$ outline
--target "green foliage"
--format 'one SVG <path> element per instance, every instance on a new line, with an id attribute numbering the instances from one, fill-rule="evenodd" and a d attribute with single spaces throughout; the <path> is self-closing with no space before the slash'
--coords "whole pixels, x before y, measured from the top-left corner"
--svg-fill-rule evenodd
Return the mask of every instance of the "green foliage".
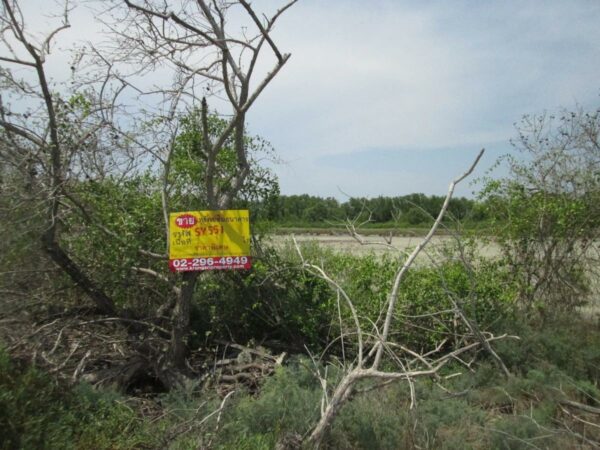
<path id="1" fill-rule="evenodd" d="M 579 358 L 598 353 L 600 334 L 594 325 L 580 321 L 560 333 L 560 346 L 547 343 L 558 328 L 551 328 L 542 333 L 529 327 L 521 341 L 509 340 L 495 342 L 494 346 L 505 360 L 514 368 L 507 352 L 520 352 L 522 360 L 513 377 L 505 378 L 491 361 L 485 361 L 468 371 L 457 363 L 446 368 L 442 376 L 463 372 L 462 376 L 444 381 L 444 391 L 431 379 L 415 379 L 416 407 L 410 410 L 411 395 L 407 382 L 399 381 L 384 388 L 355 394 L 334 422 L 323 445 L 325 449 L 364 449 L 427 448 L 446 449 L 531 448 L 531 444 L 551 449 L 579 448 L 581 440 L 562 425 L 561 400 L 568 399 L 596 407 L 600 406 L 600 391 L 597 386 L 598 360 L 587 361 L 588 369 L 568 367 L 570 356 L 574 367 L 580 366 Z M 1 448 L 86 448 L 170 448 L 174 449 L 205 448 L 208 444 L 217 449 L 270 449 L 290 435 L 305 436 L 318 416 L 322 390 L 313 373 L 314 363 L 306 358 L 291 358 L 266 381 L 258 394 L 250 395 L 240 387 L 226 403 L 217 428 L 216 415 L 199 424 L 203 419 L 218 409 L 222 401 L 211 391 L 206 391 L 196 384 L 157 397 L 155 401 L 162 409 L 161 413 L 145 419 L 134 412 L 134 404 L 109 391 L 96 391 L 86 384 L 67 389 L 36 369 L 11 363 L 5 353 L 0 353 L 0 427 L 3 431 Z M 338 366 L 328 365 L 328 385 L 333 386 L 339 377 Z M 526 332 L 525 325 L 515 323 L 510 332 Z M 358 389 L 372 387 L 372 381 L 364 381 Z M 596 439 L 593 427 L 588 427 L 588 438 Z M 524 345 L 529 340 L 538 340 L 535 346 Z"/>
<path id="2" fill-rule="evenodd" d="M 201 110 L 195 110 L 181 119 L 181 131 L 177 138 L 171 162 L 171 172 L 169 178 L 169 189 L 171 197 L 171 207 L 175 210 L 198 210 L 207 208 L 205 179 L 206 175 L 206 157 L 201 122 Z M 261 161 L 274 159 L 274 151 L 270 143 L 261 137 L 246 135 L 244 139 L 250 170 L 243 188 L 238 195 L 234 207 L 253 206 L 254 219 L 262 218 L 272 208 L 279 191 L 277 179 L 270 169 L 261 166 Z M 231 179 L 237 169 L 238 160 L 234 147 L 234 138 L 232 134 L 224 143 L 217 155 L 214 178 L 218 184 L 218 191 L 224 194 L 229 191 Z M 215 115 L 209 115 L 207 119 L 208 127 L 207 135 L 211 142 L 215 141 L 228 125 L 227 121 Z"/>
<path id="3" fill-rule="evenodd" d="M 224 418 L 226 423 L 223 428 L 219 438 L 220 444 L 219 448 L 229 449 L 240 448 L 254 449 L 273 448 L 276 441 L 288 434 L 296 433 L 302 437 L 314 424 L 318 416 L 318 410 L 321 391 L 315 379 L 307 368 L 312 363 L 303 358 L 292 361 L 286 368 L 279 368 L 273 376 L 263 386 L 259 397 L 255 398 L 247 396 L 240 398 L 234 406 L 229 408 Z"/>
<path id="4" fill-rule="evenodd" d="M 277 207 L 272 210 L 268 217 L 276 223 L 295 226 L 304 225 L 327 224 L 344 221 L 346 219 L 370 220 L 373 225 L 381 224 L 409 226 L 430 224 L 437 215 L 445 198 L 441 196 L 429 196 L 422 194 L 412 194 L 398 197 L 352 198 L 342 203 L 331 197 L 323 198 L 304 194 L 298 195 L 280 196 L 276 201 Z M 464 198 L 453 198 L 449 205 L 447 220 L 465 220 L 471 222 L 482 222 L 487 218 L 483 210 L 474 211 L 479 205 L 476 201 Z"/>
<path id="5" fill-rule="evenodd" d="M 118 306 L 133 307 L 143 311 L 156 307 L 151 301 L 160 302 L 169 292 L 165 284 L 148 283 L 148 279 L 142 278 L 132 270 L 132 266 L 141 266 L 154 269 L 160 272 L 165 270 L 164 262 L 141 256 L 138 250 L 143 249 L 157 253 L 164 253 L 165 239 L 159 181 L 150 172 L 123 180 L 108 177 L 101 181 L 88 180 L 73 187 L 81 199 L 93 213 L 93 221 L 85 224 L 79 214 L 70 215 L 65 223 L 68 227 L 68 233 L 62 233 L 70 251 L 102 287 Z"/>
<path id="6" fill-rule="evenodd" d="M 594 383 L 600 382 L 600 334 L 595 326 L 581 319 L 577 319 L 571 316 L 559 318 L 549 322 L 541 329 L 533 328 L 522 320 L 517 320 L 502 325 L 504 329 L 521 337 L 518 345 L 511 341 L 501 341 L 496 344 L 497 351 L 505 363 L 512 371 L 524 373 L 533 368 L 538 367 L 543 361 L 550 361 L 556 367 L 575 379 L 587 379 Z"/>
<path id="7" fill-rule="evenodd" d="M 402 314 L 408 318 L 404 322 L 409 325 L 410 335 L 400 335 L 416 344 L 431 343 L 438 342 L 447 335 L 452 335 L 456 332 L 466 331 L 461 321 L 456 319 L 452 313 L 444 313 L 433 316 L 426 316 L 442 311 L 452 309 L 454 300 L 463 309 L 469 318 L 476 321 L 482 329 L 493 329 L 498 322 L 512 315 L 512 301 L 514 289 L 511 285 L 506 272 L 492 262 L 483 261 L 474 267 L 465 266 L 462 262 L 447 261 L 436 267 L 425 267 L 409 271 L 403 282 L 400 293 Z"/>
<path id="8" fill-rule="evenodd" d="M 75 194 L 87 212 L 75 208 L 72 214 L 65 214 L 64 243 L 74 258 L 118 306 L 137 309 L 141 314 L 151 313 L 172 294 L 168 284 L 135 272 L 132 267 L 142 267 L 170 277 L 165 262 L 140 254 L 140 249 L 160 254 L 165 254 L 166 242 L 162 200 L 163 182 L 155 172 L 150 169 L 144 173 L 133 174 L 127 177 L 107 176 L 101 179 L 72 182 L 68 189 Z M 199 123 L 199 112 L 195 111 L 181 120 L 181 131 L 176 141 L 167 188 L 170 211 L 194 210 L 207 208 L 205 188 L 205 162 L 202 151 L 202 136 Z M 260 167 L 259 160 L 272 157 L 272 147 L 260 137 L 246 135 L 245 140 L 251 166 L 248 178 L 233 206 L 233 208 L 250 208 L 253 234 L 259 235 L 267 229 L 262 220 L 278 192 L 277 182 L 270 170 Z M 224 193 L 228 188 L 226 184 L 235 169 L 237 159 L 230 140 L 225 142 L 223 151 L 218 152 L 217 177 L 223 184 L 219 188 Z M 224 128 L 227 122 L 215 116 L 209 116 L 209 138 L 214 139 Z M 81 100 L 73 98 L 74 105 L 79 105 Z"/>
<path id="9" fill-rule="evenodd" d="M 561 448 L 552 446 L 552 443 L 557 441 L 552 436 L 542 432 L 540 428 L 539 424 L 528 418 L 518 417 L 505 417 L 495 423 L 493 428 L 490 428 L 490 442 L 491 448 L 507 450 L 520 450 L 531 449 L 534 441 L 536 446 L 543 445 L 537 448 Z"/>
<path id="10" fill-rule="evenodd" d="M 30 199 L 43 193 L 44 187 L 39 185 L 35 179 L 36 170 L 32 162 L 17 169 L 0 163 L 0 286 L 9 286 L 28 291 L 44 283 L 44 275 L 35 271 L 48 269 L 48 262 L 41 248 L 39 237 L 45 228 L 44 211 Z M 25 268 L 30 272 L 25 274 L 21 271 Z"/>
<path id="11" fill-rule="evenodd" d="M 351 402 L 342 410 L 331 431 L 328 440 L 329 448 L 376 449 L 388 449 L 407 448 L 410 439 L 408 435 L 411 431 L 405 427 L 410 418 L 406 403 L 406 396 L 397 394 L 397 389 L 386 389 L 379 392 L 375 392 L 368 396 L 359 396 Z"/>
<path id="12" fill-rule="evenodd" d="M 405 383 L 400 382 L 379 390 L 356 396 L 342 410 L 327 439 L 327 448 L 336 449 L 348 448 L 365 449 L 419 448 L 453 449 L 530 448 L 534 445 L 552 449 L 579 448 L 580 440 L 561 425 L 562 416 L 560 402 L 565 398 L 593 405 L 600 403 L 600 390 L 584 379 L 573 377 L 556 366 L 561 362 L 551 359 L 559 355 L 552 353 L 542 353 L 514 376 L 505 378 L 491 361 L 485 361 L 468 372 L 445 383 L 443 391 L 430 381 L 421 379 L 415 382 L 417 407 L 410 411 L 410 391 Z M 565 342 L 567 354 L 579 348 L 593 349 L 596 342 L 575 334 L 571 340 Z M 442 374 L 450 374 L 463 371 L 461 366 L 455 364 Z M 504 344 L 518 347 L 522 343 L 508 340 Z M 600 336 L 595 329 L 596 339 Z M 593 433 L 593 427 L 587 427 Z"/>
<path id="13" fill-rule="evenodd" d="M 319 348 L 326 344 L 331 310 L 331 293 L 324 281 L 302 272 L 284 260 L 273 250 L 265 250 L 254 259 L 253 266 L 249 271 L 225 271 L 218 273 L 205 273 L 198 284 L 192 307 L 192 328 L 195 334 L 195 342 L 201 343 L 205 338 L 232 339 L 238 342 L 247 342 L 252 339 L 258 342 L 266 340 L 275 341 L 289 348 L 304 352 L 304 345 L 314 348 Z"/>
<path id="14" fill-rule="evenodd" d="M 504 185 L 494 184 L 488 186 L 488 207 L 494 212 L 495 222 L 494 233 L 501 248 L 504 260 L 514 274 L 519 287 L 519 297 L 525 306 L 539 310 L 567 311 L 582 304 L 589 289 L 586 254 L 596 233 L 597 207 L 591 198 L 582 197 L 576 198 L 566 194 L 551 194 L 547 192 L 530 192 L 521 185 L 512 182 Z"/>
<path id="15" fill-rule="evenodd" d="M 414 206 L 407 210 L 403 217 L 409 225 L 416 225 L 424 223 L 431 220 L 431 216 L 428 215 L 427 212 L 420 208 L 415 206 Z"/>
<path id="16" fill-rule="evenodd" d="M 60 385 L 49 376 L 32 367 L 20 366 L 9 359 L 3 350 L 0 354 L 0 429 L 2 430 L 1 449 L 23 449 L 36 448 L 59 449 L 109 449 L 132 448 L 140 445 L 148 439 L 134 411 L 120 402 L 115 394 L 95 392 L 85 385 L 72 390 Z"/>
<path id="17" fill-rule="evenodd" d="M 508 156 L 501 160 L 509 166 L 509 178 L 488 181 L 480 196 L 492 221 L 491 233 L 498 242 L 505 263 L 513 274 L 522 306 L 530 313 L 537 312 L 543 318 L 574 309 L 584 303 L 590 287 L 590 264 L 600 221 L 600 182 L 598 140 L 600 125 L 600 110 L 591 113 L 582 111 L 564 112 L 560 118 L 552 116 L 525 116 L 518 128 L 519 136 L 514 145 L 522 157 Z"/>
<path id="18" fill-rule="evenodd" d="M 442 312 L 453 308 L 452 299 L 462 306 L 468 316 L 477 321 L 484 330 L 511 317 L 515 289 L 505 268 L 496 262 L 482 261 L 470 267 L 460 262 L 450 261 L 435 266 L 415 267 L 408 271 L 401 285 L 399 297 L 399 313 L 393 323 L 391 332 L 395 339 L 416 348 L 437 343 L 447 336 L 464 330 L 461 322 L 456 320 L 453 313 Z M 372 324 L 381 320 L 381 312 L 386 304 L 396 272 L 401 262 L 389 256 L 369 254 L 360 256 L 323 250 L 314 245 L 306 244 L 301 246 L 305 260 L 321 265 L 326 272 L 341 285 L 352 300 L 364 330 L 371 330 Z M 322 305 L 327 311 L 331 324 L 330 337 L 339 336 L 338 305 L 336 294 L 332 289 L 328 297 L 320 297 L 327 302 Z M 350 310 L 343 299 L 339 303 L 343 321 L 342 326 L 345 332 L 351 332 L 355 329 Z M 292 265 L 300 263 L 292 247 L 283 250 L 283 257 L 288 259 Z"/>
<path id="19" fill-rule="evenodd" d="M 544 443 L 546 448 L 565 448 L 577 441 L 558 441 L 555 436 L 561 434 L 560 430 L 554 427 L 553 420 L 557 416 L 559 395 L 550 396 L 550 392 L 556 392 L 560 382 L 541 373 L 541 379 L 530 378 L 500 379 L 480 387 L 473 387 L 474 380 L 479 374 L 479 367 L 475 373 L 458 378 L 445 386 L 452 392 L 459 392 L 465 384 L 469 385 L 468 395 L 450 395 L 428 381 L 421 380 L 415 383 L 417 394 L 417 407 L 410 410 L 410 393 L 406 384 L 398 383 L 367 395 L 357 395 L 342 411 L 333 426 L 327 440 L 327 448 L 380 449 L 413 448 L 459 449 L 519 448 L 525 440 Z"/>

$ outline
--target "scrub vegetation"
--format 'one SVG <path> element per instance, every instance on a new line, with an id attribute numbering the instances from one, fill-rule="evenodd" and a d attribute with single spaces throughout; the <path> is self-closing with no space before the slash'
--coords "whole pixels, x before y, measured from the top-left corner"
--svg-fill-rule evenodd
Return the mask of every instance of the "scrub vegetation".
<path id="1" fill-rule="evenodd" d="M 600 221 L 600 110 L 563 111 L 556 115 L 527 116 L 518 124 L 513 154 L 497 162 L 508 166 L 507 177 L 483 179 L 478 199 L 452 199 L 453 188 L 470 174 L 479 160 L 451 182 L 445 198 L 415 194 L 395 198 L 351 199 L 344 203 L 305 196 L 280 196 L 276 176 L 261 163 L 275 152 L 265 139 L 252 135 L 246 127 L 246 112 L 288 60 L 270 36 L 276 20 L 296 2 L 260 17 L 248 2 L 186 2 L 165 11 L 162 1 L 110 2 L 101 17 L 111 26 L 115 45 L 81 54 L 72 70 L 82 76 L 66 90 L 46 77 L 48 51 L 68 23 L 69 8 L 41 42 L 31 33 L 16 0 L 2 0 L 2 61 L 12 67 L 0 72 L 0 449 L 151 449 L 299 449 L 384 449 L 407 448 L 453 449 L 598 448 L 600 444 L 600 317 L 598 313 L 598 225 Z M 252 228 L 251 270 L 173 273 L 168 270 L 168 212 L 204 209 L 250 209 Z M 342 220 L 342 229 L 363 246 L 373 245 L 384 252 L 333 252 L 311 241 L 272 246 L 273 225 L 314 225 L 324 218 Z M 387 230 L 379 239 L 364 239 L 364 230 L 373 224 L 386 227 L 422 226 L 421 237 L 411 249 L 396 248 Z M 172 69 L 172 84 L 151 92 L 135 86 L 156 66 Z M 157 100 L 155 109 L 130 112 L 120 95 L 133 92 Z M 247 18 L 248 26 L 235 38 L 229 30 L 228 14 Z M 208 108 L 213 94 L 230 105 L 229 115 Z M 492 242 L 499 250 L 493 257 L 480 254 L 481 242 Z M 262 52 L 270 52 L 271 69 L 260 74 Z M 434 234 L 447 235 L 443 246 L 430 246 Z M 208 58 L 190 58 L 199 51 Z"/>
<path id="2" fill-rule="evenodd" d="M 343 228 L 345 220 L 350 218 L 365 222 L 364 228 L 380 230 L 384 228 L 397 232 L 412 228 L 424 229 L 438 213 L 446 197 L 434 195 L 430 196 L 421 193 L 395 197 L 353 198 L 341 202 L 334 198 L 324 198 L 306 195 L 281 195 L 273 201 L 274 206 L 266 217 L 276 226 L 284 229 L 304 227 L 311 229 Z M 459 221 L 463 224 L 472 227 L 485 225 L 489 220 L 485 205 L 475 200 L 462 197 L 451 199 L 445 221 L 449 223 Z"/>

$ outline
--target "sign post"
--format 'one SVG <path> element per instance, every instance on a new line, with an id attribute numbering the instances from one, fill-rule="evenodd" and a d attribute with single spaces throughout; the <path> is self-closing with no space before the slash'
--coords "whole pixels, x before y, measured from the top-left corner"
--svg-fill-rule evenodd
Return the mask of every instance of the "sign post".
<path id="1" fill-rule="evenodd" d="M 249 210 L 213 210 L 211 211 L 191 211 L 171 213 L 169 219 L 169 269 L 174 272 L 247 269 L 251 268 Z"/>

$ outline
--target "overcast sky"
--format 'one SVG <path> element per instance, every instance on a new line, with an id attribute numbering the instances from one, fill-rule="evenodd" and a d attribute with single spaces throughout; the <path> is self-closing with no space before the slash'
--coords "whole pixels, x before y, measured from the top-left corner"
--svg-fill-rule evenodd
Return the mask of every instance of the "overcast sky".
<path id="1" fill-rule="evenodd" d="M 595 108 L 600 104 L 600 1 L 407 1 L 301 0 L 280 22 L 277 35 L 284 50 L 293 53 L 289 64 L 257 105 L 250 118 L 251 129 L 269 138 L 287 163 L 278 169 L 283 192 L 339 196 L 339 189 L 353 196 L 399 195 L 414 192 L 444 194 L 450 179 L 462 171 L 482 146 L 489 150 L 478 171 L 481 175 L 500 153 L 511 151 L 508 140 L 515 135 L 513 124 L 524 114 L 556 110 L 559 106 L 574 107 L 576 103 Z M 460 193 L 468 193 L 471 189 L 466 185 Z"/>
<path id="2" fill-rule="evenodd" d="M 450 180 L 464 170 L 482 146 L 489 150 L 475 175 L 482 175 L 499 154 L 511 151 L 508 140 L 516 135 L 513 124 L 523 115 L 557 110 L 560 106 L 596 108 L 600 103 L 600 0 L 409 1 L 301 0 L 278 21 L 275 38 L 283 51 L 293 54 L 289 62 L 252 108 L 248 118 L 249 131 L 271 141 L 283 163 L 275 167 L 284 194 L 311 194 L 344 198 L 342 191 L 352 196 L 402 195 L 413 192 L 444 194 Z M 253 5 L 259 12 L 264 4 L 272 7 L 274 1 L 254 0 Z M 458 193 L 466 196 L 475 188 L 465 185 Z M 29 0 L 29 4 L 48 5 L 38 0 Z"/>

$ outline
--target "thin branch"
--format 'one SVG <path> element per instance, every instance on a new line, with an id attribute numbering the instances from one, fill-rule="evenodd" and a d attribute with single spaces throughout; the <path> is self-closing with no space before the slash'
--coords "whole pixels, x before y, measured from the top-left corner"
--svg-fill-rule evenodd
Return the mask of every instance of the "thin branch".
<path id="1" fill-rule="evenodd" d="M 296 250 L 303 261 L 303 267 L 304 267 L 313 271 L 322 279 L 335 288 L 336 292 L 342 295 L 342 296 L 350 308 L 355 325 L 358 339 L 358 367 L 362 367 L 363 357 L 363 345 L 362 330 L 357 312 L 352 301 L 340 284 L 331 278 L 321 267 L 305 262 L 295 237 L 292 237 Z"/>
<path id="2" fill-rule="evenodd" d="M 271 38 L 269 32 L 265 29 L 248 2 L 244 0 L 239 0 L 239 1 L 253 20 L 255 24 L 260 31 L 262 35 L 270 45 L 280 63 L 283 57 L 275 44 Z M 292 1 L 284 8 L 281 9 L 284 10 L 292 6 L 297 0 Z"/>
<path id="3" fill-rule="evenodd" d="M 32 131 L 25 129 L 5 120 L 0 119 L 0 124 L 7 132 L 15 134 L 26 139 L 41 148 L 45 147 L 45 142 L 39 136 L 35 135 Z"/>
<path id="4" fill-rule="evenodd" d="M 577 402 L 570 400 L 568 400 L 564 399 L 566 400 L 561 400 L 560 403 L 564 405 L 576 408 L 589 413 L 600 415 L 600 408 L 598 408 L 587 405 Z"/>
<path id="5" fill-rule="evenodd" d="M 164 260 L 168 259 L 168 255 L 166 254 L 161 254 L 142 249 L 140 249 L 137 251 L 141 254 L 155 259 Z"/>
<path id="6" fill-rule="evenodd" d="M 166 276 L 151 269 L 138 267 L 133 266 L 135 267 L 131 267 L 131 270 L 149 275 L 164 282 L 169 284 L 173 292 L 177 295 L 181 295 L 181 288 L 175 286 L 171 280 Z"/>
<path id="7" fill-rule="evenodd" d="M 435 233 L 441 222 L 445 214 L 448 207 L 456 186 L 459 183 L 471 174 L 483 155 L 485 149 L 482 149 L 466 172 L 451 182 L 445 200 L 436 220 L 427 234 L 411 254 L 397 273 L 394 282 L 390 297 L 382 334 L 381 342 L 377 344 L 378 348 L 372 367 L 376 370 L 379 366 L 383 352 L 383 345 L 387 340 L 395 308 L 398 298 L 400 285 L 406 273 L 412 265 L 416 258 L 429 242 Z"/>
<path id="8" fill-rule="evenodd" d="M 5 57 L 0 56 L 0 60 L 4 61 L 21 65 L 24 65 L 32 67 L 36 67 L 35 63 L 29 61 L 19 60 L 21 59 L 16 59 Z"/>

